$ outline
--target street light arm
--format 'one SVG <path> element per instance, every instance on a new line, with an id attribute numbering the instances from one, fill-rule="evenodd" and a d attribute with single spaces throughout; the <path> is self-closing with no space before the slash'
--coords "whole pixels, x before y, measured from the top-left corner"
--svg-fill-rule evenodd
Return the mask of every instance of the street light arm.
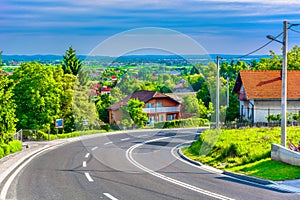
<path id="1" fill-rule="evenodd" d="M 267 35 L 266 37 L 271 40 L 274 41 L 278 42 L 282 44 L 284 44 L 284 42 L 277 40 L 276 37 L 275 37 L 271 35 Z"/>

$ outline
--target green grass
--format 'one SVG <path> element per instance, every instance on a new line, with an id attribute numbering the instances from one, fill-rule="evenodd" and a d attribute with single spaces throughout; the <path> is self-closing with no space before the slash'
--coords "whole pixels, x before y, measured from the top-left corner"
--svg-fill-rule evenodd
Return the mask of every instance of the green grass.
<path id="1" fill-rule="evenodd" d="M 296 170 L 300 175 L 300 167 L 295 167 L 270 160 L 271 144 L 274 143 L 280 144 L 280 128 L 248 128 L 244 129 L 220 130 L 207 130 L 200 136 L 198 140 L 192 143 L 190 147 L 183 149 L 183 153 L 187 156 L 202 163 L 224 170 L 232 170 L 239 173 L 246 173 L 253 176 L 274 180 L 278 180 L 299 178 L 299 175 L 292 170 Z M 300 127 L 288 127 L 287 132 L 288 139 L 296 143 L 300 138 Z M 273 169 L 274 167 L 278 168 L 274 173 Z M 277 173 L 282 170 L 281 174 Z"/>
<path id="2" fill-rule="evenodd" d="M 230 168 L 227 170 L 234 172 L 241 173 L 243 174 L 261 178 L 275 181 L 282 180 L 296 179 L 300 179 L 300 167 L 294 166 L 293 166 L 276 161 L 274 161 L 269 158 L 265 159 L 263 159 L 259 161 L 241 166 Z"/>

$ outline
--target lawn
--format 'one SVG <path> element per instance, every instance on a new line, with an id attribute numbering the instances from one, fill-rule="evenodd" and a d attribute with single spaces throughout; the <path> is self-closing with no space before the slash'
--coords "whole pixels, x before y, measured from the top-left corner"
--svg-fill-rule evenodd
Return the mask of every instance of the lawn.
<path id="1" fill-rule="evenodd" d="M 230 168 L 227 170 L 234 172 L 240 173 L 261 178 L 276 181 L 281 180 L 300 179 L 300 167 L 288 165 L 277 161 L 274 161 L 269 158 L 265 159 L 263 159 L 259 161 L 252 163 L 236 167 Z"/>
<path id="2" fill-rule="evenodd" d="M 270 160 L 271 144 L 274 143 L 280 144 L 280 128 L 247 128 L 245 129 L 219 130 L 207 130 L 200 136 L 198 140 L 192 143 L 191 146 L 182 150 L 185 155 L 204 164 L 212 166 L 219 169 L 226 170 L 272 180 L 276 180 L 295 179 L 300 178 L 300 167 L 295 167 Z M 300 127 L 288 127 L 287 132 L 287 140 L 291 140 L 295 144 L 300 138 Z"/>

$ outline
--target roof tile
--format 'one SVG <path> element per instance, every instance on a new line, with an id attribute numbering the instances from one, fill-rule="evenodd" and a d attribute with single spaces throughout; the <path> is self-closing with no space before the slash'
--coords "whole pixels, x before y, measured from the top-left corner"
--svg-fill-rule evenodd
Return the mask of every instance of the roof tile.
<path id="1" fill-rule="evenodd" d="M 237 80 L 236 85 L 238 84 L 240 86 L 235 86 L 234 92 L 240 89 L 241 85 L 238 81 L 238 79 L 241 80 L 242 85 L 244 86 L 247 99 L 256 99 L 277 98 L 281 98 L 281 90 L 282 86 L 281 75 L 281 70 L 255 70 L 257 71 L 249 70 L 242 70 L 239 72 L 239 76 Z M 300 84 L 300 70 L 289 70 L 287 74 L 287 92 L 288 98 L 296 99 L 300 98 L 300 88 L 298 84 Z"/>

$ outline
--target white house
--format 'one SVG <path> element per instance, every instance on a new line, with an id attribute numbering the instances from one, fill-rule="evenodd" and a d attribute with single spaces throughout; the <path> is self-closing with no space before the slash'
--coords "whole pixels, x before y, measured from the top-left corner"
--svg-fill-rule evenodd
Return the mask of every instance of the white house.
<path id="1" fill-rule="evenodd" d="M 271 114 L 281 114 L 281 90 L 282 86 L 281 75 L 281 70 L 259 70 L 255 71 L 251 70 L 241 70 L 239 73 L 234 86 L 233 94 L 238 94 L 238 98 L 240 102 L 240 113 L 241 119 L 256 123 L 257 122 L 267 122 L 266 117 Z M 287 74 L 287 112 L 299 114 L 300 110 L 300 70 L 289 70 Z"/>

